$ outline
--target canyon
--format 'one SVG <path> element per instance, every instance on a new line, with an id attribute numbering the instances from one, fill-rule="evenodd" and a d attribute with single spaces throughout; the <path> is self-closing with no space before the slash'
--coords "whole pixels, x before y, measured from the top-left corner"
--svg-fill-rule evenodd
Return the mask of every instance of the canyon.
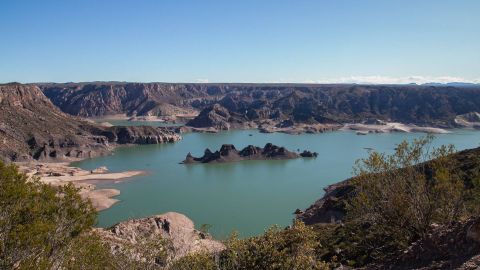
<path id="1" fill-rule="evenodd" d="M 476 85 L 367 85 L 345 84 L 317 85 L 305 84 L 205 84 L 159 83 L 96 82 L 89 83 L 37 84 L 49 99 L 63 111 L 73 115 L 85 117 L 102 116 L 116 114 L 124 114 L 129 117 L 155 116 L 172 121 L 188 121 L 187 126 L 195 128 L 211 128 L 215 130 L 227 130 L 231 128 L 252 127 L 256 128 L 263 124 L 265 131 L 272 127 L 279 128 L 298 125 L 323 125 L 309 131 L 314 132 L 340 128 L 340 124 L 351 123 L 363 123 L 378 119 L 382 121 L 442 128 L 450 128 L 462 126 L 460 122 L 455 120 L 457 116 L 476 112 L 480 106 L 480 86 Z"/>
<path id="2" fill-rule="evenodd" d="M 83 170 L 57 162 L 68 162 L 110 155 L 119 145 L 172 143 L 181 140 L 180 131 L 216 132 L 237 129 L 257 129 L 261 133 L 248 131 L 243 140 L 261 140 L 260 134 L 279 132 L 291 134 L 312 133 L 341 130 L 377 133 L 396 131 L 403 132 L 433 132 L 442 133 L 444 129 L 459 128 L 475 128 L 479 127 L 480 90 L 478 86 L 451 86 L 295 85 L 253 84 L 185 84 L 96 82 L 92 83 L 45 84 L 0 84 L 0 159 L 20 164 L 22 170 L 46 183 L 59 186 L 71 182 L 80 188 L 82 197 L 92 199 L 97 210 L 103 210 L 115 204 L 119 189 L 97 189 L 90 181 L 116 181 L 121 178 L 143 175 L 145 171 L 134 171 L 107 173 L 102 170 Z M 225 247 L 206 234 L 195 229 L 192 221 L 181 214 L 168 213 L 163 215 L 122 221 L 106 229 L 95 229 L 113 249 L 135 243 L 139 239 L 160 235 L 173 241 L 179 258 L 193 251 L 219 252 Z M 392 265 L 400 265 L 405 261 L 421 266 L 430 265 L 439 258 L 446 258 L 448 264 L 476 263 L 478 252 L 477 232 L 471 230 L 479 221 L 475 218 L 433 230 L 432 237 L 412 244 L 399 261 L 393 261 Z M 295 217 L 308 225 L 335 224 L 344 222 L 346 202 L 355 194 L 350 179 L 326 187 L 325 195 L 305 210 L 297 210 Z M 184 163 L 220 163 L 244 160 L 277 159 L 293 159 L 301 156 L 316 157 L 316 152 L 295 153 L 269 143 L 263 148 L 254 146 L 257 142 L 239 151 L 232 144 L 224 144 L 217 152 L 205 151 L 205 156 L 196 158 L 188 154 Z M 136 120 L 152 119 L 184 123 L 182 127 L 127 126 L 110 126 L 89 121 L 88 117 L 103 117 L 117 114 Z M 465 175 L 466 184 L 478 173 L 479 148 L 459 152 L 455 157 Z M 459 243 L 464 243 L 468 249 L 448 247 L 447 242 L 455 236 Z M 199 170 L 192 167 L 183 172 L 187 177 L 198 176 Z M 286 164 L 273 162 L 271 168 L 281 173 Z M 162 169 L 161 179 L 179 172 Z M 180 160 L 173 156 L 160 158 L 159 162 Z M 331 155 L 335 149 L 320 149 L 322 155 Z M 215 174 L 215 168 L 208 168 L 205 173 L 210 177 Z M 177 231 L 173 234 L 166 224 L 172 224 Z M 425 247 L 438 246 L 442 247 L 428 252 Z M 285 177 L 298 181 L 298 174 Z M 454 249 L 464 252 L 462 257 L 457 256 Z M 149 161 L 141 160 L 143 166 L 150 166 Z M 200 137 L 197 142 L 205 142 L 207 137 Z M 223 167 L 227 174 L 233 167 Z M 193 180 L 188 186 L 196 185 Z M 253 180 L 246 185 L 254 185 Z M 172 153 L 173 149 L 164 148 Z M 386 265 L 377 265 L 381 269 Z M 239 190 L 238 182 L 235 191 Z"/>

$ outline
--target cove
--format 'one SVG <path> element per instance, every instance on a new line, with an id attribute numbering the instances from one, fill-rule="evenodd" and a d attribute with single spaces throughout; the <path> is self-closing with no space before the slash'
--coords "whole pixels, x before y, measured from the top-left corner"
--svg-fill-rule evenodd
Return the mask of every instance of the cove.
<path id="1" fill-rule="evenodd" d="M 368 147 L 381 152 L 392 153 L 396 145 L 404 140 L 410 141 L 426 134 L 411 133 L 370 134 L 365 136 L 358 136 L 353 132 L 341 131 L 318 134 L 291 135 L 279 133 L 264 134 L 254 130 L 236 130 L 214 134 L 202 133 L 182 134 L 183 140 L 172 144 L 156 145 L 128 146 L 116 148 L 113 155 L 76 162 L 71 164 L 89 170 L 102 166 L 107 166 L 111 172 L 130 170 L 144 170 L 148 173 L 117 184 L 110 183 L 98 184 L 97 188 L 112 187 L 120 190 L 121 194 L 117 197 L 120 201 L 111 208 L 100 212 L 97 226 L 106 227 L 127 219 L 143 217 L 173 211 L 183 213 L 192 219 L 198 228 L 203 224 L 211 225 L 209 232 L 218 238 L 226 238 L 234 229 L 243 237 L 261 234 L 265 229 L 275 224 L 282 227 L 290 225 L 296 208 L 304 209 L 322 196 L 324 187 L 350 177 L 355 160 L 368 156 Z M 187 165 L 179 164 L 189 151 L 195 156 L 202 155 L 205 148 L 219 149 L 222 144 L 233 144 L 239 149 L 251 144 L 263 147 L 268 141 L 293 151 L 308 149 L 319 153 L 318 158 L 275 161 L 244 161 L 236 163 L 216 164 L 197 164 Z M 437 135 L 433 145 L 454 144 L 458 150 L 478 147 L 480 142 L 480 132 L 472 130 L 455 130 L 450 134 Z"/>

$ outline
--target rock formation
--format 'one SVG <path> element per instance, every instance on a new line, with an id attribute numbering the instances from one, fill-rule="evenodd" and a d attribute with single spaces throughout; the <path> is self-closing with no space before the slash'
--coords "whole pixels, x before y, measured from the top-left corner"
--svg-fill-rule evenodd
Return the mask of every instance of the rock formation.
<path id="1" fill-rule="evenodd" d="M 213 105 L 208 107 L 201 111 L 199 115 L 195 119 L 191 120 L 186 125 L 197 128 L 207 128 L 211 127 L 220 130 L 229 130 L 230 128 L 231 116 L 228 110 L 222 106 L 218 104 Z"/>
<path id="2" fill-rule="evenodd" d="M 44 93 L 59 107 L 65 112 L 75 115 L 86 116 L 98 116 L 123 113 L 132 116 L 165 115 L 192 113 L 208 108 L 217 103 L 227 110 L 229 115 L 237 117 L 243 122 L 247 121 L 274 120 L 278 123 L 288 119 L 295 123 L 312 124 L 359 123 L 371 119 L 408 124 L 415 124 L 419 126 L 452 127 L 458 126 L 454 120 L 457 115 L 480 111 L 480 86 L 443 85 L 332 85 L 286 84 L 189 84 L 141 83 L 96 82 L 97 83 L 39 84 Z M 194 124 L 206 123 L 203 115 Z M 211 125 L 218 125 L 217 121 L 211 121 Z M 226 129 L 223 122 L 219 127 Z"/>
<path id="3" fill-rule="evenodd" d="M 300 152 L 300 156 L 303 157 L 317 157 L 318 155 L 318 153 L 317 152 L 313 152 L 306 150 L 304 150 L 301 154 Z"/>
<path id="4" fill-rule="evenodd" d="M 205 163 L 217 163 L 234 162 L 246 160 L 276 160 L 293 159 L 301 157 L 308 157 L 308 155 L 302 155 L 289 151 L 283 147 L 276 146 L 270 143 L 267 143 L 264 148 L 251 145 L 248 146 L 239 151 L 231 144 L 224 144 L 219 151 L 212 152 L 207 148 L 202 157 L 193 157 L 189 152 L 188 154 L 183 162 L 184 164 Z M 305 151 L 301 154 L 310 153 L 313 158 L 315 153 L 309 151 Z"/>
<path id="5" fill-rule="evenodd" d="M 112 252 L 118 252 L 123 250 L 126 245 L 136 245 L 144 243 L 149 240 L 156 240 L 163 239 L 168 241 L 170 250 L 167 250 L 170 261 L 178 259 L 190 253 L 201 252 L 218 253 L 225 249 L 225 246 L 220 242 L 212 239 L 210 235 L 195 229 L 194 224 L 189 218 L 182 214 L 172 212 L 140 219 L 133 219 L 121 222 L 107 229 L 96 229 L 104 241 L 108 243 L 111 247 Z M 131 254 L 133 259 L 141 259 L 139 254 Z"/>
<path id="6" fill-rule="evenodd" d="M 25 161 L 33 159 L 45 161 L 51 161 L 72 160 L 92 157 L 109 153 L 115 145 L 128 143 L 145 144 L 179 141 L 180 136 L 164 128 L 144 127 L 107 127 L 88 122 L 64 113 L 59 110 L 44 95 L 36 85 L 8 84 L 0 86 L 0 159 L 11 161 Z"/>

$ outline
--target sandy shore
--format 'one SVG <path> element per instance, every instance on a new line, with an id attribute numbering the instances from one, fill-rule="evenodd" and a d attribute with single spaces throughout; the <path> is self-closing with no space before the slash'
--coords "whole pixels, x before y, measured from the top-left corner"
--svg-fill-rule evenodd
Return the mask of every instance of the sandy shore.
<path id="1" fill-rule="evenodd" d="M 401 132 L 413 132 L 432 133 L 439 134 L 452 133 L 449 131 L 441 128 L 427 127 L 422 127 L 410 124 L 394 123 L 386 123 L 384 124 L 346 124 L 339 130 L 351 130 L 356 131 L 362 134 L 371 133 L 378 133 Z"/>
<path id="2" fill-rule="evenodd" d="M 73 183 L 76 187 L 80 188 L 80 194 L 83 198 L 87 198 L 91 200 L 93 205 L 97 211 L 101 211 L 110 207 L 119 200 L 112 198 L 119 195 L 120 191 L 116 189 L 95 189 L 95 184 L 93 183 L 104 181 L 112 181 L 116 182 L 135 176 L 144 174 L 146 172 L 140 171 L 129 171 L 113 173 L 108 173 L 107 169 L 103 167 L 90 171 L 71 166 L 67 163 L 54 163 L 28 162 L 24 162 L 20 163 L 16 163 L 21 171 L 26 173 L 29 177 L 39 177 L 41 182 L 56 186 L 60 186 L 69 183 Z"/>

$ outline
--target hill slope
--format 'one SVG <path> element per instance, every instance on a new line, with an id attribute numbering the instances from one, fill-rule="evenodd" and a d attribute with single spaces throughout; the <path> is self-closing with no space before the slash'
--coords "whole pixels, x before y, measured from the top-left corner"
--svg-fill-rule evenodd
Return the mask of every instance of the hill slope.
<path id="1" fill-rule="evenodd" d="M 91 157 L 108 153 L 116 144 L 131 143 L 158 143 L 179 140 L 179 136 L 164 129 L 148 127 L 103 127 L 62 112 L 56 107 L 45 96 L 38 87 L 33 85 L 9 84 L 0 86 L 0 158 L 5 160 L 18 161 L 34 159 L 43 160 L 67 160 Z"/>

